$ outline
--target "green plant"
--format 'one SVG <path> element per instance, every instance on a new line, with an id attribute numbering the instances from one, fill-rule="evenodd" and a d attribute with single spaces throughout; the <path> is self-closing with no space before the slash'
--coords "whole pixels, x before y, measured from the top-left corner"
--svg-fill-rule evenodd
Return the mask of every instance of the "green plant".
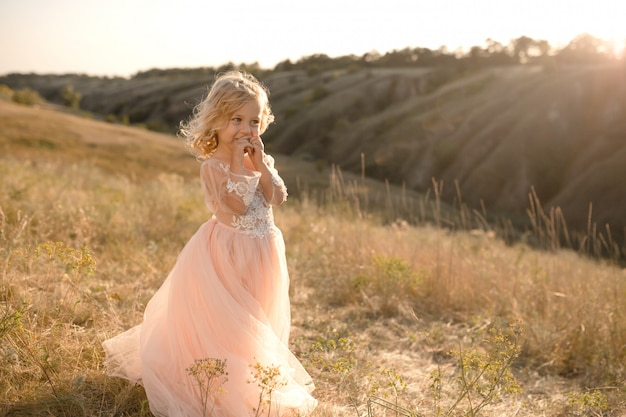
<path id="1" fill-rule="evenodd" d="M 352 282 L 354 290 L 362 292 L 365 296 L 378 299 L 377 308 L 384 316 L 393 316 L 399 313 L 404 304 L 414 302 L 418 296 L 421 280 L 420 274 L 414 271 L 413 266 L 409 262 L 402 258 L 397 256 L 373 255 L 371 259 L 371 265 L 372 269 L 356 276 Z"/>
<path id="2" fill-rule="evenodd" d="M 226 359 L 204 358 L 195 361 L 193 365 L 186 369 L 187 373 L 194 378 L 200 391 L 200 397 L 203 413 L 203 417 L 210 416 L 215 405 L 216 400 L 216 396 L 220 395 L 223 391 L 223 385 L 228 381 L 228 372 L 226 372 Z"/>
<path id="3" fill-rule="evenodd" d="M 479 415 L 484 408 L 498 399 L 500 393 L 518 393 L 521 389 L 511 372 L 511 366 L 520 353 L 518 339 L 521 334 L 521 327 L 516 324 L 503 330 L 496 327 L 489 328 L 487 338 L 483 341 L 485 345 L 484 350 L 477 347 L 465 349 L 460 346 L 458 350 L 453 350 L 449 354 L 454 357 L 457 363 L 457 374 L 455 378 L 456 388 L 452 405 L 442 407 L 443 386 L 444 382 L 442 370 L 439 368 L 431 373 L 431 390 L 432 391 L 436 416 L 450 416 L 460 405 L 465 404 L 464 415 L 475 417 Z"/>
<path id="4" fill-rule="evenodd" d="M 13 90 L 6 85 L 4 84 L 0 84 L 0 100 L 6 100 L 8 101 L 12 99 L 14 93 Z"/>
<path id="5" fill-rule="evenodd" d="M 34 105 L 43 103 L 44 99 L 40 96 L 38 92 L 30 88 L 26 87 L 16 91 L 14 91 L 12 99 L 15 103 L 33 106 Z"/>
<path id="6" fill-rule="evenodd" d="M 21 324 L 22 315 L 26 306 L 21 305 L 19 308 L 12 311 L 8 306 L 5 308 L 0 319 L 0 341 L 7 335 L 11 332 L 18 328 Z"/>
<path id="7" fill-rule="evenodd" d="M 573 412 L 577 415 L 583 416 L 590 415 L 601 415 L 608 407 L 608 399 L 605 394 L 596 389 L 594 390 L 578 393 L 573 392 L 567 394 L 569 405 Z"/>
<path id="8" fill-rule="evenodd" d="M 370 389 L 370 395 L 367 402 L 368 417 L 373 417 L 373 413 L 374 405 L 392 411 L 396 417 L 402 416 L 411 417 L 417 416 L 406 408 L 400 406 L 399 403 L 400 398 L 406 391 L 408 387 L 402 376 L 392 369 L 384 368 L 379 371 L 379 377 L 374 379 Z M 382 398 L 377 393 L 382 390 Z M 392 397 L 392 402 L 386 399 Z"/>
<path id="9" fill-rule="evenodd" d="M 34 333 L 30 327 L 37 318 L 32 315 L 33 306 L 22 299 L 18 307 L 11 307 L 9 302 L 12 297 L 9 289 L 5 288 L 5 292 L 2 296 L 2 300 L 6 301 L 3 315 L 0 319 L 0 339 L 6 338 L 8 347 L 16 358 L 16 364 L 21 358 L 26 363 L 34 365 L 41 373 L 42 377 L 48 384 L 54 397 L 59 399 L 59 392 L 57 386 L 58 369 L 62 359 L 55 354 L 55 348 L 45 343 L 54 339 L 54 334 L 58 329 L 54 319 L 43 316 L 40 320 L 45 321 L 49 319 L 53 324 L 45 336 L 50 335 L 50 339 Z M 78 284 L 81 275 L 91 275 L 95 270 L 95 261 L 89 248 L 75 249 L 61 242 L 48 241 L 34 246 L 18 247 L 11 251 L 10 257 L 14 258 L 15 266 L 22 264 L 24 275 L 36 275 L 39 271 L 43 272 L 48 281 L 53 281 L 55 268 L 61 267 L 63 272 L 61 280 L 69 282 L 72 287 L 81 297 L 85 294 L 79 291 Z M 66 292 L 63 298 L 57 302 L 56 309 L 58 314 L 68 293 Z M 81 298 L 69 307 L 74 310 Z"/>
<path id="10" fill-rule="evenodd" d="M 335 332 L 328 338 L 320 336 L 310 347 L 307 355 L 312 367 L 317 369 L 320 378 L 328 379 L 333 385 L 337 392 L 345 393 L 350 404 L 359 416 L 359 396 L 363 389 L 362 382 L 359 376 L 360 372 L 357 368 L 358 364 L 356 347 L 353 341 L 348 337 Z"/>
<path id="11" fill-rule="evenodd" d="M 271 416 L 272 399 L 272 395 L 275 390 L 286 385 L 287 381 L 282 375 L 278 366 L 264 366 L 258 362 L 253 366 L 252 373 L 252 378 L 247 382 L 251 383 L 255 383 L 260 389 L 257 407 L 252 410 L 255 412 L 255 417 L 261 416 L 266 409 L 267 411 L 267 416 Z"/>
<path id="12" fill-rule="evenodd" d="M 62 242 L 47 241 L 36 246 L 33 252 L 36 258 L 42 257 L 48 260 L 48 265 L 51 266 L 55 264 L 63 266 L 67 274 L 71 272 L 76 275 L 83 273 L 87 275 L 92 275 L 95 271 L 96 263 L 90 249 L 85 247 L 80 249 L 73 248 Z"/>
<path id="13" fill-rule="evenodd" d="M 74 86 L 68 85 L 62 89 L 61 94 L 61 100 L 65 106 L 74 109 L 79 109 L 80 103 L 82 99 L 82 94 L 74 89 Z"/>
<path id="14" fill-rule="evenodd" d="M 345 375 L 352 371 L 356 363 L 355 351 L 355 347 L 352 341 L 347 337 L 335 333 L 331 338 L 318 337 L 315 343 L 311 346 L 309 355 L 312 365 L 316 366 L 323 371 L 330 371 Z"/>

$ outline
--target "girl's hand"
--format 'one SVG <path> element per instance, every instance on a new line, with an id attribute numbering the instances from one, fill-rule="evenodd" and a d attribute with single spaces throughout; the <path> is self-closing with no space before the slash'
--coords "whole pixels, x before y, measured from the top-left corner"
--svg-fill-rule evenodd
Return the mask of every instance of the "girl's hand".
<path id="1" fill-rule="evenodd" d="M 260 136 L 251 136 L 248 141 L 249 145 L 245 148 L 251 160 L 253 165 L 258 172 L 263 162 L 264 145 Z"/>
<path id="2" fill-rule="evenodd" d="M 244 172 L 243 165 L 244 156 L 247 151 L 251 148 L 250 137 L 244 137 L 238 139 L 234 141 L 232 146 L 231 161 L 231 170 L 236 173 L 240 174 Z"/>

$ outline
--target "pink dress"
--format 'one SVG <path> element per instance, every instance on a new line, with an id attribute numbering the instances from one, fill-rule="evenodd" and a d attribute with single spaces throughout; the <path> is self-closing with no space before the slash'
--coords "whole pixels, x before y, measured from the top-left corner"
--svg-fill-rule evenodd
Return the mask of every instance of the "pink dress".
<path id="1" fill-rule="evenodd" d="M 284 183 L 274 168 L 274 161 L 268 154 L 266 161 L 272 172 L 273 195 L 268 200 L 259 185 L 260 173 L 250 170 L 250 176 L 231 173 L 228 163 L 215 159 L 205 160 L 201 166 L 201 181 L 207 206 L 213 217 L 203 224 L 182 250 L 170 274 L 146 306 L 143 323 L 104 342 L 105 364 L 110 375 L 122 377 L 141 384 L 145 387 L 151 410 L 156 416 L 187 417 L 306 416 L 316 407 L 317 402 L 310 394 L 314 387 L 310 377 L 288 347 L 290 324 L 289 282 L 283 236 L 273 221 L 272 206 L 283 202 L 287 195 Z M 224 373 L 215 372 L 217 361 L 225 361 Z M 247 156 L 243 164 L 251 170 L 251 163 Z"/>

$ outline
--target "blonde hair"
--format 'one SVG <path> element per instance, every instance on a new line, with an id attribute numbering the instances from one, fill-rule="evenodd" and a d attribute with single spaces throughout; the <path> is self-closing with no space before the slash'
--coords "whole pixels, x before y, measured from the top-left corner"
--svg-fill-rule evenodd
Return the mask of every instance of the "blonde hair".
<path id="1" fill-rule="evenodd" d="M 244 105 L 251 101 L 258 101 L 262 111 L 259 129 L 259 133 L 263 133 L 274 120 L 268 97 L 269 90 L 252 75 L 241 71 L 230 71 L 218 76 L 206 96 L 194 109 L 192 115 L 187 122 L 181 122 L 179 136 L 199 159 L 209 159 L 217 147 L 219 142 L 218 131 L 226 126 L 233 113 Z"/>

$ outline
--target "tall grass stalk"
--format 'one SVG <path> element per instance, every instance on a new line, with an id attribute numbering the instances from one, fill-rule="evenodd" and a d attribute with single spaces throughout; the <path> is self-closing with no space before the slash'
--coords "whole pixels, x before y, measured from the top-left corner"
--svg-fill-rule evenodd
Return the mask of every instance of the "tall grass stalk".
<path id="1" fill-rule="evenodd" d="M 454 185 L 456 199 L 449 205 L 442 198 L 445 184 L 440 180 L 433 178 L 431 187 L 426 193 L 420 194 L 408 191 L 405 187 L 393 187 L 386 181 L 384 195 L 379 191 L 373 192 L 365 183 L 365 172 L 363 167 L 360 180 L 347 180 L 339 167 L 331 166 L 329 187 L 325 190 L 318 190 L 311 195 L 301 192 L 307 198 L 313 198 L 318 206 L 331 209 L 335 213 L 342 212 L 350 216 L 361 218 L 369 218 L 373 216 L 385 223 L 404 221 L 415 226 L 433 224 L 438 228 L 446 228 L 463 231 L 483 231 L 497 236 L 510 245 L 522 241 L 533 246 L 554 251 L 566 249 L 597 259 L 606 259 L 616 262 L 623 262 L 626 258 L 626 240 L 621 242 L 616 239 L 610 225 L 599 226 L 593 219 L 593 204 L 589 204 L 587 226 L 585 230 L 570 230 L 562 210 L 557 206 L 544 208 L 534 188 L 529 191 L 529 207 L 526 211 L 528 227 L 515 227 L 510 219 L 490 215 L 482 201 L 478 208 L 471 208 L 464 201 L 459 183 L 455 180 Z"/>

